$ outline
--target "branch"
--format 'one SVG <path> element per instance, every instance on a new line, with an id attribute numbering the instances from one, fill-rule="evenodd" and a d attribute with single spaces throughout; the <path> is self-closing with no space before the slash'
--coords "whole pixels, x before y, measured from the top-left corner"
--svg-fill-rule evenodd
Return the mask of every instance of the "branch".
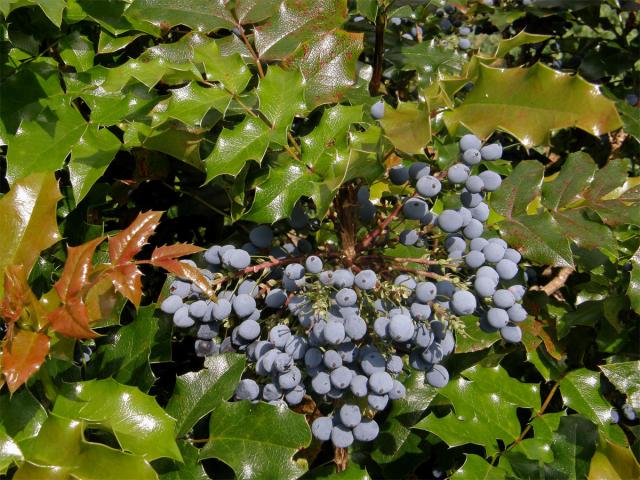
<path id="1" fill-rule="evenodd" d="M 398 204 L 391 214 L 387 216 L 383 222 L 375 229 L 371 232 L 364 238 L 360 244 L 358 249 L 367 248 L 384 230 L 389 224 L 399 213 L 402 208 L 403 203 L 399 201 Z"/>
<path id="2" fill-rule="evenodd" d="M 372 78 L 369 85 L 369 91 L 371 96 L 377 96 L 380 88 L 382 77 L 384 58 L 384 34 L 386 26 L 386 13 L 381 13 L 376 17 L 375 41 L 374 58 L 374 62 Z"/>
<path id="3" fill-rule="evenodd" d="M 573 273 L 574 269 L 570 267 L 563 267 L 553 279 L 548 283 L 544 287 L 532 288 L 532 290 L 539 290 L 545 293 L 546 295 L 551 296 L 565 285 L 570 275 Z"/>
<path id="4" fill-rule="evenodd" d="M 255 61 L 257 66 L 260 78 L 264 78 L 265 75 L 258 55 L 249 41 L 245 34 L 243 26 L 238 23 L 236 26 L 248 50 Z"/>

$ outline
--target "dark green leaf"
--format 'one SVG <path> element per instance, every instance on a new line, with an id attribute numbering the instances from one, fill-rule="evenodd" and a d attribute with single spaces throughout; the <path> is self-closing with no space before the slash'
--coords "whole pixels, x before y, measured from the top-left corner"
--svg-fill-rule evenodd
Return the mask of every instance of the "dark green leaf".
<path id="1" fill-rule="evenodd" d="M 560 172 L 557 177 L 550 182 L 545 182 L 543 189 L 542 203 L 549 209 L 556 210 L 560 207 L 565 207 L 575 201 L 588 186 L 593 178 L 597 168 L 595 163 L 588 154 L 581 152 L 576 152 L 569 155 Z"/>
<path id="2" fill-rule="evenodd" d="M 232 396 L 239 381 L 245 365 L 244 357 L 236 354 L 225 354 L 207 358 L 206 368 L 196 372 L 190 372 L 181 376 L 177 377 L 174 392 L 166 408 L 167 413 L 177 419 L 176 428 L 177 435 L 184 436 L 195 425 L 197 421 L 208 413 L 214 410 L 221 404 Z"/>
<path id="3" fill-rule="evenodd" d="M 241 401 L 232 403 L 224 402 L 217 407 L 211 417 L 209 442 L 201 449 L 200 458 L 217 458 L 233 468 L 238 479 L 268 478 L 289 479 L 298 478 L 306 469 L 291 458 L 299 449 L 307 447 L 311 440 L 311 433 L 304 416 L 293 412 L 285 406 L 269 405 L 261 402 L 254 404 L 248 401 Z"/>
<path id="4" fill-rule="evenodd" d="M 12 464 L 21 462 L 23 459 L 22 453 L 18 445 L 6 432 L 2 424 L 0 424 L 0 474 L 5 474 Z"/>
<path id="5" fill-rule="evenodd" d="M 45 421 L 47 417 L 47 413 L 43 406 L 36 400 L 28 390 L 24 389 L 19 389 L 13 396 L 5 395 L 0 396 L 0 425 L 4 428 L 6 433 L 19 443 L 29 438 L 36 436 Z"/>
<path id="6" fill-rule="evenodd" d="M 126 18 L 136 21 L 143 21 L 155 26 L 167 29 L 177 25 L 185 25 L 197 31 L 205 33 L 225 28 L 230 29 L 234 27 L 235 23 L 231 14 L 226 8 L 224 0 L 212 0 L 204 3 L 197 0 L 184 0 L 177 2 L 170 0 L 134 0 L 131 5 L 126 11 Z"/>
<path id="7" fill-rule="evenodd" d="M 135 321 L 119 329 L 107 343 L 100 345 L 88 366 L 89 371 L 93 378 L 106 378 L 112 376 L 117 382 L 138 387 L 143 391 L 147 392 L 156 380 L 151 370 L 149 358 L 158 328 L 158 319 L 154 316 L 155 304 L 139 308 Z"/>
<path id="8" fill-rule="evenodd" d="M 158 474 L 159 480 L 207 480 L 210 478 L 206 473 L 202 465 L 199 460 L 199 450 L 191 444 L 184 441 L 179 441 L 178 444 L 182 457 L 183 461 L 179 462 L 166 459 L 160 459 L 153 462 L 154 469 Z"/>
<path id="9" fill-rule="evenodd" d="M 80 419 L 97 424 L 112 431 L 123 449 L 143 456 L 148 460 L 164 457 L 181 460 L 181 456 L 174 437 L 176 420 L 170 417 L 156 402 L 154 398 L 143 393 L 136 388 L 120 384 L 111 378 L 103 380 L 94 380 L 69 384 L 66 390 L 57 397 L 53 410 L 55 414 L 74 419 Z"/>
<path id="10" fill-rule="evenodd" d="M 107 129 L 97 129 L 90 126 L 84 133 L 79 142 L 72 147 L 71 154 L 71 159 L 68 166 L 70 178 L 76 203 L 80 202 L 87 194 L 91 188 L 104 173 L 120 148 L 121 144 L 117 137 Z"/>
<path id="11" fill-rule="evenodd" d="M 86 71 L 92 67 L 95 54 L 93 45 L 87 37 L 79 34 L 79 32 L 75 31 L 61 39 L 59 43 L 60 49 L 60 57 L 64 60 L 66 64 L 73 66 L 79 72 Z"/>
<path id="12" fill-rule="evenodd" d="M 515 168 L 511 174 L 503 182 L 498 190 L 491 195 L 491 207 L 498 213 L 506 218 L 526 214 L 528 205 L 540 194 L 540 190 L 544 177 L 544 168 L 542 164 L 536 161 L 522 161 Z"/>
<path id="13" fill-rule="evenodd" d="M 506 473 L 503 469 L 494 466 L 486 461 L 480 456 L 472 454 L 466 454 L 466 458 L 465 462 L 451 477 L 452 480 L 504 480 L 506 477 Z"/>
<path id="14" fill-rule="evenodd" d="M 611 363 L 606 365 L 600 365 L 599 367 L 607 378 L 614 384 L 619 391 L 631 398 L 638 394 L 640 391 L 640 360 L 636 361 L 615 363 Z"/>

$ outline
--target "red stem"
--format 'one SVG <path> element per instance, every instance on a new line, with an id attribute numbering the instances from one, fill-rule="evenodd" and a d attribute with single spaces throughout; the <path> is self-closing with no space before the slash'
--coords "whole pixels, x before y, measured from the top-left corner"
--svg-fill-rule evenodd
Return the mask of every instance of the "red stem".
<path id="1" fill-rule="evenodd" d="M 372 242 L 380 235 L 389 224 L 399 213 L 402 208 L 403 204 L 402 202 L 398 202 L 398 204 L 391 214 L 387 216 L 381 224 L 375 229 L 366 236 L 359 245 L 359 249 L 365 248 L 369 247 Z"/>

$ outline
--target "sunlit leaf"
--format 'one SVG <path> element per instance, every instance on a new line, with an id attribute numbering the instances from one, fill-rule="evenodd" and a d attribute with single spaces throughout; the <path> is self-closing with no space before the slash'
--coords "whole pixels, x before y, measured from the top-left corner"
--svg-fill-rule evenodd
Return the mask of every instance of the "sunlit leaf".
<path id="1" fill-rule="evenodd" d="M 2 371 L 4 375 L 6 383 L 10 391 L 14 392 L 28 380 L 40 367 L 44 361 L 49 351 L 50 342 L 48 336 L 42 333 L 19 329 L 15 335 L 5 343 L 3 347 L 2 364 Z"/>

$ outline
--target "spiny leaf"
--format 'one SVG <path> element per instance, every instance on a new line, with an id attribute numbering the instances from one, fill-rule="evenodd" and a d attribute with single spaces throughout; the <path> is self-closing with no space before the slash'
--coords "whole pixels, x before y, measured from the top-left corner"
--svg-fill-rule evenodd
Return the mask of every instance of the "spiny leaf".
<path id="1" fill-rule="evenodd" d="M 569 155 L 560 172 L 556 178 L 549 182 L 545 182 L 542 188 L 543 193 L 542 200 L 543 205 L 551 209 L 556 210 L 560 207 L 564 207 L 576 200 L 584 190 L 588 187 L 596 172 L 597 168 L 595 163 L 589 155 L 583 152 L 576 152 Z"/>
<path id="2" fill-rule="evenodd" d="M 213 411 L 223 402 L 227 400 L 232 396 L 239 381 L 245 366 L 245 358 L 240 355 L 228 353 L 207 358 L 205 362 L 205 368 L 196 372 L 190 372 L 177 377 L 174 391 L 166 408 L 167 413 L 177 419 L 176 428 L 176 434 L 182 436 L 187 434 L 200 418 Z"/>
<path id="3" fill-rule="evenodd" d="M 175 441 L 174 434 L 175 421 L 157 404 L 154 398 L 143 393 L 135 387 L 123 385 L 112 379 L 86 381 L 71 384 L 57 397 L 53 409 L 53 413 L 69 418 L 99 423 L 103 427 L 112 431 L 123 449 L 142 456 L 148 460 L 164 457 L 181 460 L 181 456 Z"/>
<path id="4" fill-rule="evenodd" d="M 294 117 L 303 113 L 306 109 L 304 98 L 305 85 L 302 75 L 298 69 L 285 70 L 277 66 L 270 66 L 266 75 L 260 82 L 257 89 L 257 94 L 259 101 L 259 108 L 261 112 L 271 124 L 271 140 L 281 145 L 287 145 L 287 132 Z M 283 88 L 284 84 L 288 88 Z"/>
<path id="5" fill-rule="evenodd" d="M 107 276 L 111 281 L 116 291 L 118 292 L 131 302 L 134 306 L 138 307 L 140 305 L 142 293 L 142 286 L 141 281 L 142 273 L 135 264 L 131 263 L 118 266 L 109 271 Z"/>
<path id="6" fill-rule="evenodd" d="M 10 137 L 8 142 L 7 163 L 7 179 L 10 184 L 35 172 L 54 172 L 62 167 L 73 146 L 77 143 L 88 126 L 81 114 L 68 104 L 69 99 L 59 99 L 48 108 L 44 109 L 34 120 L 23 120 L 14 136 Z M 38 145 L 37 150 L 32 147 Z"/>
<path id="7" fill-rule="evenodd" d="M 240 24 L 248 24 L 257 23 L 269 17 L 277 12 L 277 8 L 280 3 L 280 0 L 237 0 L 235 3 L 235 13 Z"/>
<path id="8" fill-rule="evenodd" d="M 431 139 L 431 129 L 428 109 L 412 102 L 401 102 L 396 110 L 387 105 L 385 109 L 385 116 L 380 122 L 386 135 L 396 148 L 406 153 L 415 154 L 422 154 L 424 148 Z"/>
<path id="9" fill-rule="evenodd" d="M 195 35 L 192 41 L 194 58 L 192 59 L 197 65 L 201 64 L 208 81 L 220 82 L 227 90 L 233 94 L 239 94 L 245 89 L 252 76 L 251 72 L 240 54 L 236 53 L 225 55 L 221 52 L 219 46 L 216 42 L 205 36 Z"/>
<path id="10" fill-rule="evenodd" d="M 343 31 L 344 30 L 333 30 L 325 34 L 320 38 L 300 46 L 295 55 L 295 63 L 300 69 L 305 79 L 305 98 L 307 105 L 311 108 L 328 103 L 336 103 L 340 101 L 349 87 L 354 86 L 356 79 L 356 64 L 363 47 L 363 34 Z"/>
<path id="11" fill-rule="evenodd" d="M 466 459 L 464 463 L 451 477 L 452 480 L 504 480 L 507 474 L 504 470 L 491 464 L 478 455 L 472 454 L 465 454 Z"/>
<path id="12" fill-rule="evenodd" d="M 593 480 L 607 479 L 608 480 L 623 480 L 633 478 L 640 478 L 640 465 L 629 447 L 622 447 L 609 441 L 600 442 L 598 448 L 591 460 L 588 479 Z"/>
<path id="13" fill-rule="evenodd" d="M 126 16 L 133 20 L 146 22 L 167 29 L 177 25 L 185 25 L 197 31 L 205 33 L 225 28 L 230 29 L 234 27 L 235 23 L 231 14 L 226 8 L 224 0 L 212 0 L 204 3 L 197 0 L 184 0 L 177 2 L 170 0 L 134 0 L 130 7 L 126 11 Z"/>
<path id="14" fill-rule="evenodd" d="M 81 291 L 87 285 L 92 272 L 92 261 L 95 250 L 105 237 L 98 237 L 77 247 L 68 247 L 67 256 L 64 269 L 59 279 L 54 285 L 61 301 L 65 302 L 71 298 L 77 296 Z"/>
<path id="15" fill-rule="evenodd" d="M 635 398 L 640 392 L 640 360 L 635 361 L 612 363 L 605 365 L 600 365 L 599 368 L 604 374 L 619 391 L 631 398 Z"/>
<path id="16" fill-rule="evenodd" d="M 26 462 L 20 466 L 15 476 L 16 479 L 51 478 L 76 478 L 80 480 L 106 480 L 116 472 L 124 478 L 134 478 L 142 480 L 150 480 L 158 478 L 152 467 L 142 456 L 129 454 L 102 444 L 86 442 L 83 438 L 83 432 L 87 426 L 84 422 L 52 414 L 44 424 L 37 437 L 24 442 L 22 446 Z"/>
<path id="17" fill-rule="evenodd" d="M 53 329 L 60 334 L 74 338 L 82 339 L 95 337 L 97 335 L 89 328 L 90 318 L 88 310 L 82 298 L 76 297 L 71 297 L 65 303 L 49 313 L 48 319 Z"/>
<path id="18" fill-rule="evenodd" d="M 135 319 L 130 323 L 120 328 L 114 335 L 110 337 L 108 343 L 100 344 L 87 367 L 90 378 L 103 378 L 112 377 L 118 382 L 138 387 L 143 391 L 148 391 L 153 384 L 155 377 L 150 367 L 150 354 L 155 341 L 155 337 L 158 330 L 158 319 L 154 316 L 155 304 L 139 308 Z"/>
<path id="19" fill-rule="evenodd" d="M 2 369 L 8 389 L 13 393 L 29 379 L 40 367 L 44 361 L 49 350 L 49 337 L 42 333 L 19 329 L 14 336 L 6 341 L 3 347 L 2 364 Z"/>
<path id="20" fill-rule="evenodd" d="M 146 243 L 157 227 L 163 212 L 149 211 L 148 212 L 140 213 L 137 217 L 128 227 L 117 234 L 108 238 L 109 254 L 110 260 L 113 265 L 118 265 L 126 263 L 132 260 L 134 256 L 138 253 Z"/>
<path id="21" fill-rule="evenodd" d="M 100 129 L 88 128 L 77 144 L 72 147 L 70 161 L 68 165 L 69 173 L 76 204 L 82 201 L 96 181 L 102 176 L 120 148 L 121 144 L 118 138 L 108 129 Z"/>
<path id="22" fill-rule="evenodd" d="M 578 76 L 572 76 L 555 71 L 538 62 L 530 68 L 496 69 L 480 64 L 477 80 L 472 91 L 468 93 L 463 103 L 452 111 L 445 114 L 445 121 L 451 130 L 462 124 L 481 137 L 487 137 L 495 130 L 500 129 L 510 133 L 526 146 L 549 144 L 551 131 L 575 126 L 597 137 L 622 125 L 614 104 L 600 93 L 599 89 Z"/>
<path id="23" fill-rule="evenodd" d="M 347 12 L 347 0 L 331 0 L 309 1 L 286 0 L 281 3 L 278 11 L 267 24 L 257 27 L 254 34 L 257 52 L 262 60 L 281 60 L 291 53 L 303 42 L 321 35 L 325 32 L 340 26 L 346 18 Z"/>
<path id="24" fill-rule="evenodd" d="M 213 151 L 204 161 L 206 166 L 207 174 L 207 182 L 221 175 L 230 175 L 234 177 L 238 175 L 247 162 L 253 160 L 260 163 L 266 152 L 269 142 L 270 131 L 264 122 L 254 117 L 248 116 L 232 130 L 224 128 L 220 134 Z"/>
<path id="25" fill-rule="evenodd" d="M 310 430 L 304 416 L 293 412 L 285 406 L 274 406 L 261 402 L 254 404 L 248 401 L 232 402 L 225 402 L 218 406 L 211 417 L 209 442 L 200 450 L 200 459 L 217 458 L 232 467 L 239 479 L 265 478 L 296 479 L 304 472 L 304 468 L 291 458 L 300 449 L 308 446 L 311 440 Z M 248 458 L 245 452 L 252 452 Z"/>
<path id="26" fill-rule="evenodd" d="M 500 40 L 495 53 L 494 56 L 500 58 L 505 56 L 511 50 L 522 45 L 542 42 L 553 37 L 549 35 L 527 33 L 524 29 L 513 37 Z"/>
<path id="27" fill-rule="evenodd" d="M 10 191 L 0 199 L 0 224 L 3 228 L 3 233 L 0 237 L 0 249 L 3 253 L 0 259 L 0 271 L 4 271 L 8 265 L 24 265 L 26 272 L 30 271 L 41 251 L 52 245 L 60 238 L 56 218 L 57 201 L 61 198 L 56 178 L 52 173 L 37 173 L 15 183 Z M 0 281 L 4 282 L 4 275 L 0 275 Z M 0 285 L 0 296 L 2 293 L 2 285 Z"/>
<path id="28" fill-rule="evenodd" d="M 528 205 L 539 195 L 544 177 L 544 167 L 540 162 L 534 161 L 522 161 L 515 167 L 513 171 L 502 183 L 500 187 L 491 197 L 491 205 L 494 210 L 501 215 L 508 218 L 519 215 L 526 214 Z"/>
<path id="29" fill-rule="evenodd" d="M 151 257 L 152 261 L 171 259 L 175 259 L 181 257 L 195 254 L 200 252 L 204 249 L 195 245 L 184 243 L 175 243 L 175 244 L 157 247 L 153 250 Z"/>
<path id="30" fill-rule="evenodd" d="M 12 464 L 17 464 L 23 460 L 23 455 L 18 445 L 6 432 L 2 424 L 0 424 L 0 474 L 4 475 Z"/>
<path id="31" fill-rule="evenodd" d="M 177 245 L 159 247 L 155 248 L 149 262 L 153 265 L 164 269 L 178 277 L 189 280 L 199 287 L 209 297 L 214 298 L 215 294 L 208 279 L 204 276 L 200 270 L 187 263 L 177 260 L 177 257 L 188 255 L 199 252 L 202 248 L 186 244 L 175 244 Z"/>

